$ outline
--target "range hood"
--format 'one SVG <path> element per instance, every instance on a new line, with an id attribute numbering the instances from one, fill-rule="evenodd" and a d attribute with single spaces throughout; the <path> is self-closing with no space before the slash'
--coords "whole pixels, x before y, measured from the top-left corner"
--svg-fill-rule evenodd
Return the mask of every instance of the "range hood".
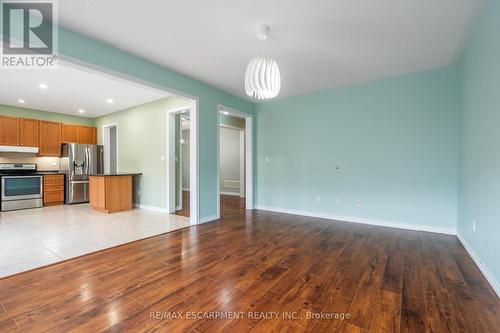
<path id="1" fill-rule="evenodd" d="M 0 145 L 0 152 L 6 152 L 25 153 L 38 153 L 39 151 L 39 147 L 35 147 L 15 146 L 10 146 Z"/>

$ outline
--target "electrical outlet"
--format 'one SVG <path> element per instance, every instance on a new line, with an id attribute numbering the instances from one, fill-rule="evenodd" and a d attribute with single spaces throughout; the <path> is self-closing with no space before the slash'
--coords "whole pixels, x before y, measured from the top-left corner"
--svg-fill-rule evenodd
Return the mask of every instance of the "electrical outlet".
<path id="1" fill-rule="evenodd" d="M 265 159 L 265 163 L 269 163 L 270 160 L 269 157 L 266 156 Z"/>
<path id="2" fill-rule="evenodd" d="M 160 156 L 160 160 L 161 162 L 165 162 L 165 156 L 161 155 L 163 156 Z"/>
<path id="3" fill-rule="evenodd" d="M 336 203 L 339 204 L 341 203 L 341 201 L 340 197 L 337 197 L 336 199 Z"/>
<path id="4" fill-rule="evenodd" d="M 476 221 L 472 221 L 472 226 L 474 233 L 476 230 Z"/>
<path id="5" fill-rule="evenodd" d="M 361 206 L 363 204 L 362 200 L 357 200 L 356 203 L 357 206 Z"/>
<path id="6" fill-rule="evenodd" d="M 321 198 L 318 194 L 315 199 L 317 201 L 315 202 L 320 202 L 321 200 Z"/>
<path id="7" fill-rule="evenodd" d="M 141 194 L 141 190 L 137 190 L 137 195 L 140 196 Z"/>

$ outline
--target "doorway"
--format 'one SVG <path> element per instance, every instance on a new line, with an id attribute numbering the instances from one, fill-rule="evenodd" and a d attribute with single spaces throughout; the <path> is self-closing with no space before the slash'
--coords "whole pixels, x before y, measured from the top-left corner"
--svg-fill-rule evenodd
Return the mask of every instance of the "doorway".
<path id="1" fill-rule="evenodd" d="M 176 210 L 175 214 L 187 217 L 190 217 L 190 175 L 189 171 L 190 163 L 190 120 L 188 110 L 175 115 L 176 119 L 176 156 L 175 160 L 176 184 Z"/>
<path id="2" fill-rule="evenodd" d="M 249 114 L 220 105 L 218 107 L 218 159 L 218 217 L 228 214 L 232 212 L 240 212 L 246 209 L 253 209 L 253 176 L 252 153 L 252 126 L 253 116 Z"/>
<path id="3" fill-rule="evenodd" d="M 197 209 L 193 209 L 194 203 L 197 199 L 196 175 L 198 166 L 196 157 L 197 153 L 197 145 L 196 136 L 197 130 L 196 123 L 196 114 L 194 111 L 195 104 L 185 103 L 188 105 L 167 110 L 167 150 L 168 194 L 168 213 L 189 217 L 192 225 L 197 223 L 198 213 Z"/>
<path id="4" fill-rule="evenodd" d="M 116 173 L 118 169 L 118 123 L 103 125 L 103 132 L 102 134 L 104 150 L 104 173 Z"/>

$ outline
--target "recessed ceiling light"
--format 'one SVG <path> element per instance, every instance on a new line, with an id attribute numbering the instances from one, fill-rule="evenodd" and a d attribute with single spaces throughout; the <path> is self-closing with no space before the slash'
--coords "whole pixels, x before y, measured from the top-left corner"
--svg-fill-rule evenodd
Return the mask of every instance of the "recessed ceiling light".
<path id="1" fill-rule="evenodd" d="M 229 112 L 225 111 L 223 111 L 221 112 L 225 115 L 229 115 Z"/>
<path id="2" fill-rule="evenodd" d="M 111 98 L 107 98 L 106 101 L 108 104 L 113 104 L 114 102 L 115 101 Z"/>
<path id="3" fill-rule="evenodd" d="M 25 103 L 25 100 L 23 99 L 18 99 L 18 103 L 23 104 Z"/>
<path id="4" fill-rule="evenodd" d="M 44 90 L 48 88 L 48 85 L 44 83 L 40 83 L 39 85 L 39 89 L 40 88 Z"/>
<path id="5" fill-rule="evenodd" d="M 83 109 L 79 109 L 78 112 L 81 113 L 85 113 L 85 110 Z"/>

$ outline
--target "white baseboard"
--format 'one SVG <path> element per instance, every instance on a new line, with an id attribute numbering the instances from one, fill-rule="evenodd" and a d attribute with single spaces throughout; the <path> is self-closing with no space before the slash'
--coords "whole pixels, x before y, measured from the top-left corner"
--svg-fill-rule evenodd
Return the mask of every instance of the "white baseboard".
<path id="1" fill-rule="evenodd" d="M 133 203 L 133 205 L 134 207 L 146 210 L 154 211 L 164 213 L 169 213 L 168 209 L 159 207 L 145 205 L 137 203 Z"/>
<path id="2" fill-rule="evenodd" d="M 199 223 L 200 224 L 209 222 L 214 221 L 219 219 L 217 215 L 212 215 L 214 216 L 203 217 L 205 218 L 200 218 Z"/>
<path id="3" fill-rule="evenodd" d="M 489 283 L 496 293 L 500 299 L 500 284 L 488 270 L 481 259 L 462 235 L 457 231 L 457 237 L 464 247 L 477 266 Z"/>
<path id="4" fill-rule="evenodd" d="M 312 212 L 295 210 L 273 207 L 259 205 L 255 205 L 255 209 L 288 214 L 318 218 L 333 220 L 338 221 L 373 225 L 386 227 L 390 227 L 409 230 L 431 232 L 452 235 L 456 235 L 456 229 L 452 228 L 421 225 L 402 223 L 401 222 L 387 221 L 373 219 L 358 217 L 336 215 L 316 213 Z"/>
<path id="5" fill-rule="evenodd" d="M 231 192 L 221 191 L 220 194 L 223 195 L 238 196 L 240 196 L 240 193 L 238 192 Z"/>
<path id="6" fill-rule="evenodd" d="M 190 191 L 190 188 L 182 188 L 182 191 Z"/>
<path id="7" fill-rule="evenodd" d="M 182 206 L 176 206 L 175 210 L 176 208 L 176 211 L 182 210 Z"/>

